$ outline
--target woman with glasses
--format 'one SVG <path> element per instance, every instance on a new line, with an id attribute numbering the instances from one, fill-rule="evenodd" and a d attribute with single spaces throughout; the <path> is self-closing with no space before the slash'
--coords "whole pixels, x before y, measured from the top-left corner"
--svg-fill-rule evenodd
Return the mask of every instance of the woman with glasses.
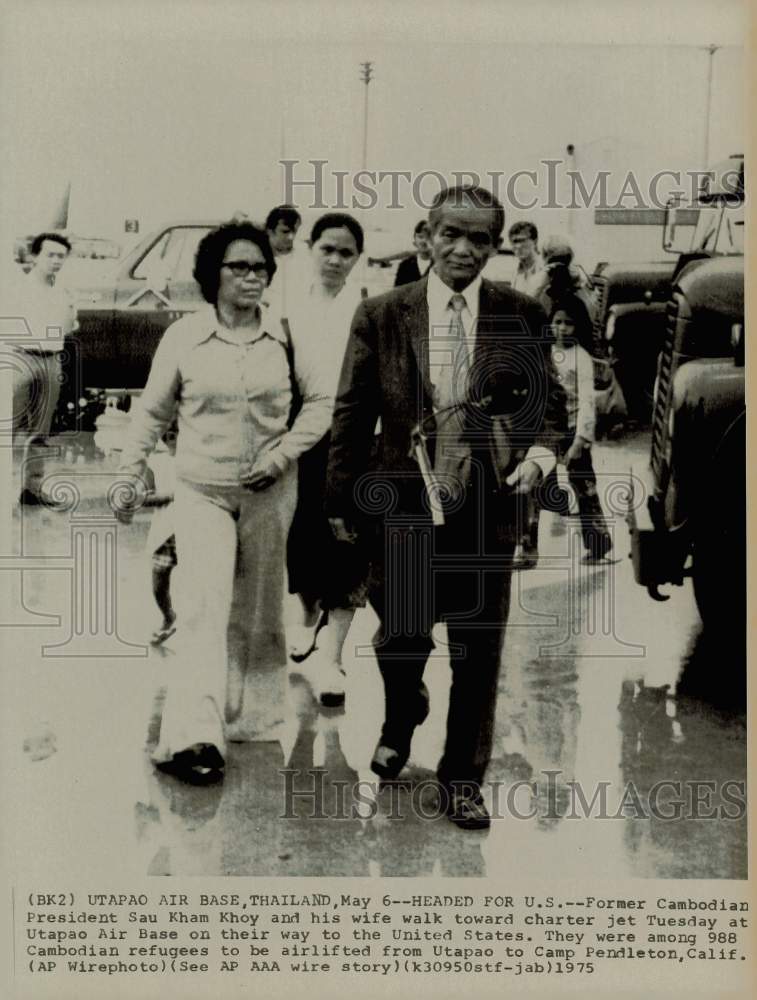
<path id="1" fill-rule="evenodd" d="M 167 658 L 169 675 L 158 746 L 152 756 L 158 766 L 189 780 L 209 780 L 220 775 L 226 755 L 227 723 L 239 723 L 244 710 L 245 738 L 267 738 L 271 724 L 283 718 L 286 658 L 282 619 L 286 541 L 296 502 L 297 458 L 322 437 L 329 425 L 333 404 L 329 381 L 307 343 L 293 354 L 287 324 L 260 301 L 276 269 L 267 234 L 248 222 L 225 224 L 204 237 L 198 248 L 194 273 L 208 306 L 173 323 L 159 344 L 145 389 L 136 406 L 120 470 L 141 477 L 148 456 L 173 419 L 177 417 L 175 512 L 177 559 L 175 605 L 182 623 L 175 657 Z M 291 420 L 293 397 L 302 400 L 295 419 Z"/>
<path id="2" fill-rule="evenodd" d="M 324 705 L 338 705 L 344 700 L 344 674 L 342 668 L 342 650 L 356 607 L 365 605 L 366 561 L 360 541 L 336 542 L 322 509 L 330 435 L 326 436 L 300 459 L 298 503 L 288 547 L 289 590 L 300 598 L 302 613 L 300 624 L 291 631 L 290 655 L 297 663 L 307 659 L 301 670 L 309 682 L 316 698 Z M 364 248 L 364 233 L 359 223 L 347 213 L 326 213 L 315 222 L 309 239 L 314 275 L 303 296 L 292 304 L 292 313 L 296 357 L 303 335 L 316 347 L 330 373 L 329 393 L 335 397 L 352 320 L 361 297 L 360 286 L 348 280 Z"/>

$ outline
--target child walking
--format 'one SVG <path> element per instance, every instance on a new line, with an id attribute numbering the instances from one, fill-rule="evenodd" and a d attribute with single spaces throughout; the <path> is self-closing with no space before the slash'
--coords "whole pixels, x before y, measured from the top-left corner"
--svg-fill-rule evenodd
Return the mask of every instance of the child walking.
<path id="1" fill-rule="evenodd" d="M 569 481 L 577 496 L 582 538 L 587 561 L 600 561 L 612 550 L 612 542 L 597 492 L 596 478 L 591 457 L 591 448 L 595 438 L 596 416 L 594 390 L 594 367 L 591 355 L 592 325 L 588 311 L 582 300 L 575 296 L 568 296 L 555 302 L 550 318 L 554 340 L 551 349 L 553 363 L 565 392 L 568 433 L 559 446 L 559 455 L 567 469 Z"/>
<path id="2" fill-rule="evenodd" d="M 155 491 L 149 497 L 148 503 L 155 508 L 151 522 L 148 537 L 148 551 L 152 553 L 152 587 L 154 599 L 162 616 L 162 623 L 153 631 L 149 643 L 154 646 L 161 645 L 176 632 L 176 615 L 172 604 L 170 588 L 171 575 L 177 564 L 173 511 L 174 474 L 173 459 L 175 452 L 175 430 L 170 430 L 151 457 L 150 464 L 155 481 Z"/>
<path id="3" fill-rule="evenodd" d="M 612 542 L 597 492 L 596 478 L 591 457 L 591 447 L 595 437 L 594 365 L 591 354 L 592 336 L 592 323 L 586 304 L 575 295 L 567 294 L 554 302 L 550 314 L 550 323 L 554 340 L 551 347 L 552 360 L 565 396 L 567 433 L 557 446 L 558 457 L 566 466 L 569 481 L 576 495 L 586 562 L 602 561 L 612 549 Z M 551 501 L 565 496 L 558 486 L 556 470 L 552 470 L 533 496 L 529 497 L 522 538 L 515 555 L 514 568 L 519 569 L 534 568 L 538 559 L 537 536 L 540 497 L 545 508 L 568 514 L 566 502 L 555 506 Z"/>

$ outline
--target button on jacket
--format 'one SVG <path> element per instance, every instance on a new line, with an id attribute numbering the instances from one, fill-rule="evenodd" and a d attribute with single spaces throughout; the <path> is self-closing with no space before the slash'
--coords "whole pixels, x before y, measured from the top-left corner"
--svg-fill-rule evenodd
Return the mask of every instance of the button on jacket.
<path id="1" fill-rule="evenodd" d="M 121 471 L 142 475 L 146 458 L 177 413 L 178 425 L 176 476 L 194 484 L 231 486 L 245 483 L 255 468 L 270 460 L 282 471 L 319 440 L 330 426 L 334 394 L 329 392 L 329 375 L 304 336 L 298 339 L 293 371 L 304 401 L 293 425 L 288 429 L 292 392 L 286 336 L 278 314 L 263 305 L 259 329 L 252 331 L 242 327 L 231 331 L 220 324 L 213 307 L 209 306 L 176 322 L 167 330 L 158 346 L 145 390 L 137 403 L 122 456 Z"/>

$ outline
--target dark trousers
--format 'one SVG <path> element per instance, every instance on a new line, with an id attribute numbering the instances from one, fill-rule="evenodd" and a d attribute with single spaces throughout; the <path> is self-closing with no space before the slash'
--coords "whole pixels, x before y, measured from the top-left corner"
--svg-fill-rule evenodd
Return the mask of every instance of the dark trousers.
<path id="1" fill-rule="evenodd" d="M 596 477 L 593 466 L 590 448 L 585 448 L 578 458 L 566 465 L 569 481 L 576 494 L 580 521 L 583 544 L 587 550 L 594 551 L 603 537 L 608 536 L 608 527 L 597 492 Z M 556 470 L 552 470 L 545 479 L 542 485 L 542 492 L 547 496 L 553 495 L 558 490 Z M 560 450 L 563 455 L 567 449 L 568 445 Z"/>
<path id="2" fill-rule="evenodd" d="M 425 665 L 434 644 L 430 633 L 435 622 L 446 620 L 452 676 L 445 748 L 437 771 L 442 782 L 481 782 L 491 756 L 497 687 L 509 600 L 513 544 L 475 500 L 469 500 L 440 527 L 387 521 L 381 530 L 381 551 L 376 553 L 370 599 L 381 621 L 373 642 L 385 689 L 385 718 L 381 741 L 405 755 L 408 751 L 422 701 L 419 696 Z"/>

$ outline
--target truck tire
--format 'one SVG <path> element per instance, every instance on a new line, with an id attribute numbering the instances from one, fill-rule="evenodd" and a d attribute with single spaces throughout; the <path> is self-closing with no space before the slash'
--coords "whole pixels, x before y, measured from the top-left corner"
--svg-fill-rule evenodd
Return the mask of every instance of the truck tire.
<path id="1" fill-rule="evenodd" d="M 746 487 L 745 414 L 741 414 L 729 428 L 716 452 L 694 526 L 693 543 L 693 582 L 695 599 L 705 627 L 712 630 L 744 630 L 746 619 Z M 728 483 L 728 495 L 723 494 L 723 486 Z"/>

